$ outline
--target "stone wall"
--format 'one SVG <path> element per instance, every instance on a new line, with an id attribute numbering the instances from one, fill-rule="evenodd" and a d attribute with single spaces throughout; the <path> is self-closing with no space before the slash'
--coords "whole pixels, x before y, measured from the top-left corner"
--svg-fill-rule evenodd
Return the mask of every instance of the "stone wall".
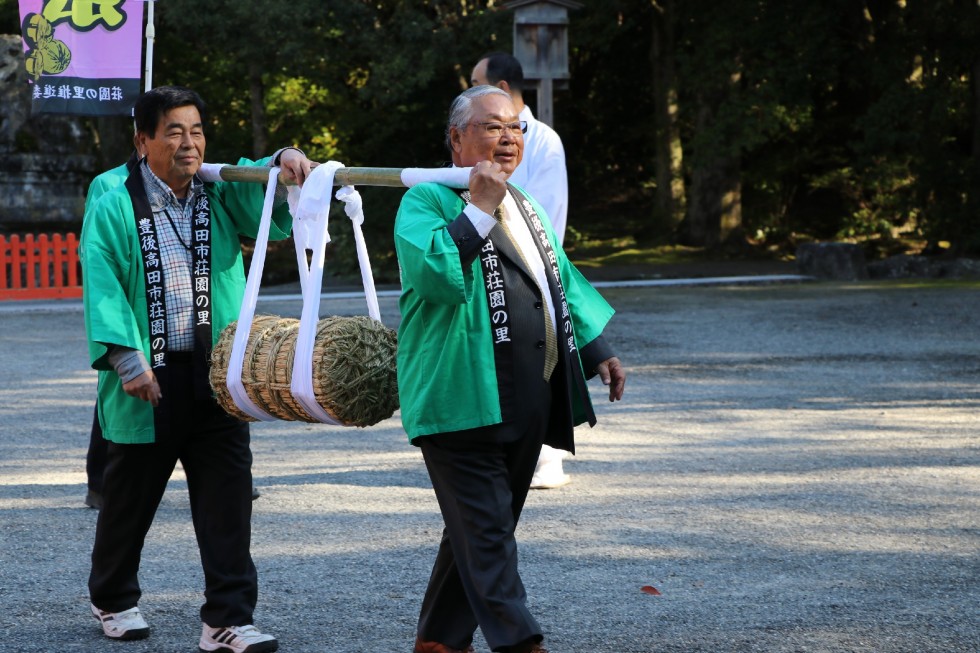
<path id="1" fill-rule="evenodd" d="M 851 243 L 826 242 L 822 243 L 805 243 L 799 246 L 796 252 L 797 271 L 802 275 L 811 276 L 817 279 L 852 281 L 870 279 L 935 278 L 969 280 L 980 279 L 980 260 L 960 258 L 915 256 L 902 254 L 867 263 L 861 246 Z"/>
<path id="2" fill-rule="evenodd" d="M 855 244 L 832 242 L 823 242 L 819 243 L 805 243 L 799 246 L 796 252 L 797 268 L 801 274 L 821 279 L 856 280 L 868 278 L 868 272 L 864 254 L 860 246 Z"/>
<path id="3" fill-rule="evenodd" d="M 93 143 L 98 139 L 88 118 L 44 114 L 31 116 L 31 90 L 23 63 L 22 41 L 19 35 L 0 35 L 0 128 L 0 233 L 20 232 L 72 231 L 79 228 L 83 211 L 85 190 L 100 164 Z"/>

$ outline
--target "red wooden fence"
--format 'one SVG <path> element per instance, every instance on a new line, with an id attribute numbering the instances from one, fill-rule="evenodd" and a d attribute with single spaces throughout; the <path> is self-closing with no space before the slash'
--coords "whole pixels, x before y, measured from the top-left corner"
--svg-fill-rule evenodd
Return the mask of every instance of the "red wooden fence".
<path id="1" fill-rule="evenodd" d="M 29 234 L 23 237 L 14 234 L 8 238 L 0 235 L 0 300 L 18 299 L 75 298 L 82 296 L 80 268 L 78 253 L 78 238 L 73 232 L 65 235 L 59 234 L 34 236 Z"/>

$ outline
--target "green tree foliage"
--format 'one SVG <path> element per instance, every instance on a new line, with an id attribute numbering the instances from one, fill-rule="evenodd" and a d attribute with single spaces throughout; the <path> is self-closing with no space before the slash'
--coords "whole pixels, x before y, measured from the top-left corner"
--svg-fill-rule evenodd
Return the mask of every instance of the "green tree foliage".
<path id="1" fill-rule="evenodd" d="M 569 36 L 569 61 L 571 77 L 568 90 L 555 95 L 555 129 L 561 135 L 566 152 L 570 198 L 569 225 L 575 230 L 602 236 L 627 234 L 650 215 L 653 209 L 654 149 L 653 97 L 650 88 L 652 74 L 650 57 L 652 14 L 653 9 L 649 0 L 607 0 L 570 13 Z M 536 101 L 532 90 L 524 99 L 533 106 Z"/>
<path id="2" fill-rule="evenodd" d="M 677 55 L 685 159 L 692 174 L 704 167 L 722 163 L 739 171 L 742 233 L 783 237 L 796 230 L 803 213 L 820 200 L 810 196 L 806 175 L 843 155 L 838 149 L 847 139 L 833 132 L 841 126 L 831 112 L 825 121 L 818 120 L 818 112 L 832 107 L 835 100 L 825 95 L 835 86 L 835 71 L 843 67 L 848 54 L 845 42 L 838 38 L 843 7 L 828 7 L 826 3 L 793 4 L 769 2 L 727 2 L 723 11 L 713 10 L 710 2 L 700 0 L 678 4 L 679 44 Z M 828 213 L 836 214 L 838 209 L 828 206 Z"/>
<path id="3" fill-rule="evenodd" d="M 337 160 L 351 166 L 436 167 L 449 161 L 442 138 L 448 104 L 463 87 L 474 58 L 485 49 L 509 49 L 510 15 L 488 10 L 488 2 L 371 2 L 351 0 L 300 0 L 286 4 L 223 0 L 207 3 L 173 0 L 161 5 L 156 84 L 179 83 L 198 88 L 209 103 L 213 116 L 209 160 L 234 160 L 241 152 L 252 152 L 254 111 L 250 107 L 250 63 L 260 63 L 267 145 L 257 156 L 284 145 L 298 145 L 318 160 Z M 383 274 L 395 274 L 389 239 L 400 190 L 361 188 L 369 220 L 365 227 L 370 241 L 379 243 L 372 256 Z M 340 226 L 334 239 L 338 266 L 352 266 L 354 247 L 348 247 L 349 232 Z"/>
<path id="4" fill-rule="evenodd" d="M 831 0 L 803 3 L 772 0 L 602 0 L 569 12 L 570 82 L 555 92 L 555 126 L 565 143 L 570 181 L 572 244 L 577 233 L 602 237 L 641 232 L 665 241 L 697 236 L 703 245 L 728 233 L 719 223 L 727 218 L 734 238 L 790 250 L 799 239 L 850 239 L 876 244 L 883 252 L 901 246 L 898 238 L 915 239 L 962 253 L 980 253 L 980 9 L 976 0 Z M 157 40 L 154 61 L 154 85 L 180 83 L 199 89 L 212 108 L 208 159 L 215 161 L 266 154 L 283 145 L 299 145 L 315 158 L 369 166 L 439 166 L 448 160 L 443 133 L 448 102 L 465 86 L 472 66 L 485 51 L 511 49 L 513 15 L 496 0 L 295 0 L 286 4 L 247 0 L 163 0 L 156 3 Z M 677 229 L 655 215 L 657 131 L 653 90 L 653 26 L 671 28 L 670 56 L 676 89 L 676 139 L 681 143 L 687 218 Z M 362 189 L 369 218 L 369 238 L 380 265 L 392 269 L 390 230 L 400 190 Z M 16 1 L 0 0 L 0 26 L 9 33 L 19 29 Z M 704 233 L 691 232 L 691 216 L 710 221 Z M 529 90 L 524 99 L 536 110 L 535 93 Z"/>
<path id="5" fill-rule="evenodd" d="M 19 34 L 21 27 L 19 17 L 19 11 L 18 0 L 0 0 L 0 34 Z"/>
<path id="6" fill-rule="evenodd" d="M 721 5 L 705 0 L 676 3 L 677 52 L 676 59 L 686 167 L 692 176 L 708 161 L 728 157 L 738 160 L 744 233 L 771 241 L 792 243 L 795 237 L 872 239 L 886 250 L 898 234 L 925 238 L 934 243 L 947 240 L 956 252 L 980 252 L 980 213 L 977 209 L 978 102 L 977 88 L 980 54 L 975 38 L 980 12 L 975 1 L 867 0 L 830 0 L 818 4 L 736 0 Z M 700 119 L 707 106 L 711 119 Z"/>
<path id="7" fill-rule="evenodd" d="M 980 48 L 976 36 L 980 27 L 980 5 L 968 0 L 938 0 L 934 2 L 910 2 L 902 12 L 885 11 L 884 29 L 889 30 L 886 45 L 905 65 L 903 70 L 879 66 L 892 74 L 882 85 L 885 96 L 906 111 L 893 110 L 882 100 L 872 107 L 866 118 L 869 128 L 869 147 L 877 158 L 887 165 L 895 165 L 896 154 L 908 158 L 901 173 L 908 179 L 907 190 L 901 196 L 903 209 L 932 242 L 948 240 L 956 251 L 980 253 L 980 92 Z M 880 56 L 888 56 L 889 50 L 882 49 Z"/>

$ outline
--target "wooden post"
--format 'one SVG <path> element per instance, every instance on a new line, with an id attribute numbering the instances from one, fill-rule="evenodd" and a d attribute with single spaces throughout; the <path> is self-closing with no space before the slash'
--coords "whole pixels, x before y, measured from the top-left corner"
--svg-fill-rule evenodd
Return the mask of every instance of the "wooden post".
<path id="1" fill-rule="evenodd" d="M 11 248 L 6 237 L 0 234 L 0 291 L 7 290 L 7 264 L 14 259 L 10 254 L 10 250 Z"/>
<path id="2" fill-rule="evenodd" d="M 78 272 L 80 263 L 78 254 L 79 242 L 78 238 L 75 233 L 68 233 L 66 239 L 65 248 L 67 271 L 67 287 L 75 287 L 80 285 Z M 58 251 L 61 251 L 60 246 Z"/>
<path id="3" fill-rule="evenodd" d="M 537 96 L 538 102 L 536 118 L 549 126 L 553 126 L 553 80 L 550 78 L 543 78 L 538 81 L 537 90 Z"/>
<path id="4" fill-rule="evenodd" d="M 21 275 L 21 264 L 22 260 L 21 251 L 21 240 L 19 236 L 15 234 L 10 238 L 10 245 L 12 254 L 11 259 L 11 273 L 10 277 L 11 283 L 11 288 L 15 289 L 19 289 L 23 287 Z"/>
<path id="5" fill-rule="evenodd" d="M 61 272 L 60 267 L 52 270 L 51 251 L 53 243 L 49 243 L 47 234 L 41 234 L 38 238 L 38 246 L 39 258 L 37 287 L 42 288 L 48 288 L 53 285 L 57 286 L 61 286 Z"/>
<path id="6" fill-rule="evenodd" d="M 553 90 L 566 88 L 570 74 L 568 64 L 568 9 L 581 9 L 582 4 L 573 0 L 508 0 L 502 3 L 502 9 L 514 9 L 513 38 L 513 55 L 521 63 L 527 90 L 533 85 L 537 91 L 537 105 L 534 110 L 536 119 L 552 127 L 554 122 Z"/>

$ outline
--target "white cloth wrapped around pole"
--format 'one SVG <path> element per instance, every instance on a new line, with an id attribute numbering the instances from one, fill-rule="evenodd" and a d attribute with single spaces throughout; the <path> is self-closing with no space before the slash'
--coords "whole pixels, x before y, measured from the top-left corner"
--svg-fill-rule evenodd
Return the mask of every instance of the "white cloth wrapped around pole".
<path id="1" fill-rule="evenodd" d="M 453 188 L 468 188 L 469 177 L 471 168 L 454 168 L 406 168 L 402 170 L 400 176 L 403 183 L 407 188 L 426 182 L 433 182 Z"/>
<path id="2" fill-rule="evenodd" d="M 202 163 L 197 173 L 203 182 L 217 182 L 222 181 L 221 173 L 221 169 L 228 164 L 224 164 Z"/>

